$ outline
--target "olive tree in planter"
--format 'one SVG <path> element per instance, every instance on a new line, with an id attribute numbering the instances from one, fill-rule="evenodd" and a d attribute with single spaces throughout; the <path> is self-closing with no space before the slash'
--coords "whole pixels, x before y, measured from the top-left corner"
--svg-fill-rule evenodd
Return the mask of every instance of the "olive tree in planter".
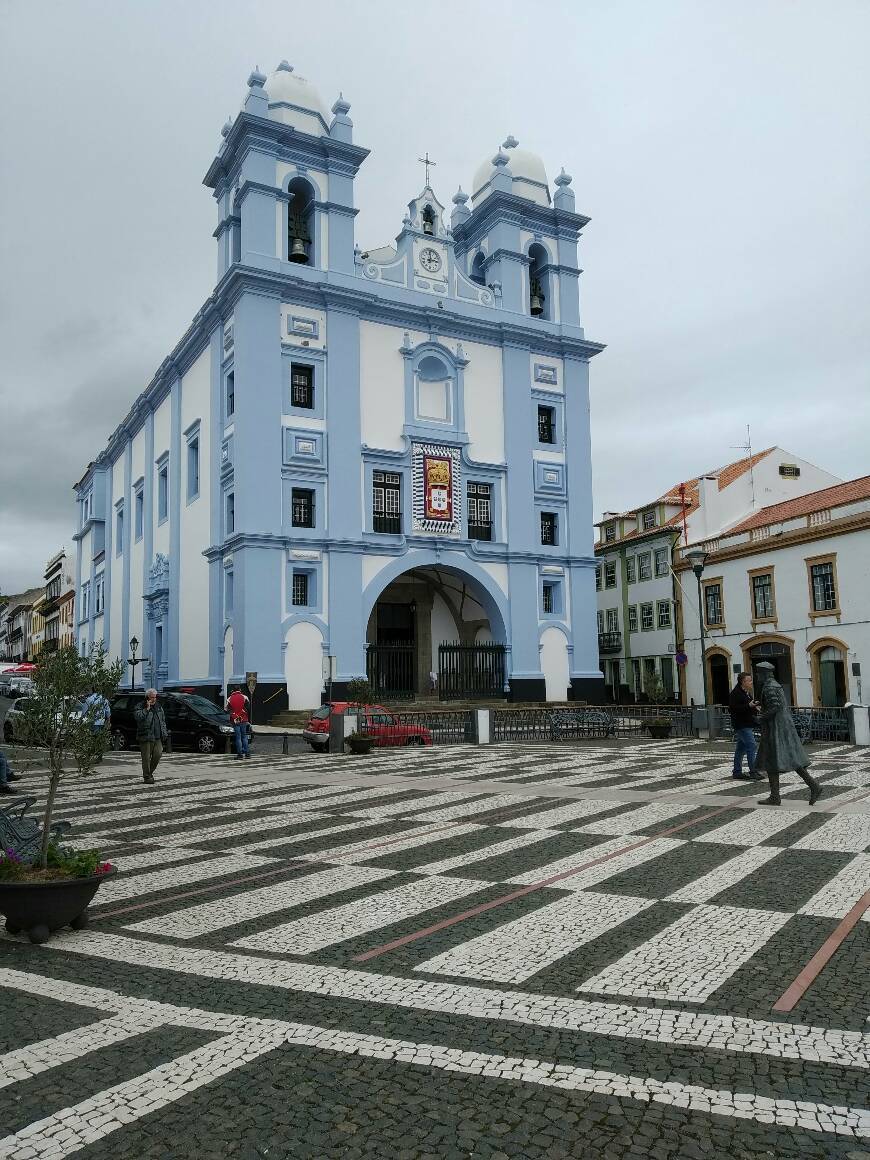
<path id="1" fill-rule="evenodd" d="M 655 675 L 649 675 L 644 682 L 644 690 L 651 704 L 660 705 L 668 700 L 668 693 L 659 677 Z M 673 725 L 672 717 L 662 716 L 648 719 L 645 726 L 651 737 L 655 739 L 666 739 L 670 737 Z"/>
<path id="2" fill-rule="evenodd" d="M 24 742 L 45 748 L 50 775 L 41 828 L 24 814 L 34 799 L 24 799 L 0 820 L 0 835 L 3 847 L 0 858 L 0 911 L 6 918 L 6 928 L 13 933 L 26 929 L 32 942 L 44 942 L 51 932 L 70 922 L 79 928 L 85 925 L 87 907 L 101 883 L 116 869 L 102 860 L 96 850 L 77 851 L 61 847 L 53 820 L 57 790 L 63 778 L 74 769 L 84 780 L 97 766 L 107 747 L 109 731 L 97 725 L 95 712 L 83 704 L 92 691 L 108 699 L 115 691 L 123 671 L 122 661 L 108 662 L 102 644 L 84 658 L 70 645 L 43 659 L 34 676 L 35 686 L 27 701 L 21 731 Z"/>
<path id="3" fill-rule="evenodd" d="M 376 696 L 375 691 L 368 680 L 364 678 L 355 678 L 348 683 L 347 693 L 349 701 L 361 706 L 374 704 Z M 364 732 L 356 731 L 346 737 L 346 743 L 353 754 L 366 754 L 370 753 L 376 738 Z"/>

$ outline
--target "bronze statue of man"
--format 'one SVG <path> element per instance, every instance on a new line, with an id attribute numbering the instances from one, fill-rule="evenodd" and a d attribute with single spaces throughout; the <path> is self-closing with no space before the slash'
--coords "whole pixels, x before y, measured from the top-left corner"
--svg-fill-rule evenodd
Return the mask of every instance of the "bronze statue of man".
<path id="1" fill-rule="evenodd" d="M 767 673 L 759 697 L 761 710 L 758 719 L 761 729 L 761 739 L 755 766 L 756 770 L 767 773 L 771 792 L 768 798 L 759 800 L 759 804 L 777 806 L 781 804 L 780 789 L 780 773 L 795 771 L 810 789 L 809 804 L 813 806 L 822 793 L 822 785 L 808 773 L 809 759 L 797 733 L 782 686 L 775 678 L 773 665 L 765 660 L 755 667 Z"/>

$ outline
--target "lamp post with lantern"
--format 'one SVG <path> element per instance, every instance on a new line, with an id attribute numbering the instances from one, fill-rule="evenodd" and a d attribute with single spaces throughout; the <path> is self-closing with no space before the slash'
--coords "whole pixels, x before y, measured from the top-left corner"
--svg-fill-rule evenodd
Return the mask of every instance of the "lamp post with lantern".
<path id="1" fill-rule="evenodd" d="M 708 555 L 702 548 L 696 547 L 685 553 L 685 558 L 689 563 L 695 575 L 697 583 L 698 602 L 703 695 L 704 709 L 708 707 L 708 684 L 705 653 L 706 645 L 705 620 L 701 579 Z"/>
<path id="2" fill-rule="evenodd" d="M 131 691 L 136 692 L 136 667 L 141 664 L 146 665 L 148 658 L 142 657 L 136 655 L 139 645 L 139 639 L 134 636 L 130 639 L 129 644 L 132 656 L 128 659 L 128 663 L 131 667 L 132 671 L 131 682 Z"/>

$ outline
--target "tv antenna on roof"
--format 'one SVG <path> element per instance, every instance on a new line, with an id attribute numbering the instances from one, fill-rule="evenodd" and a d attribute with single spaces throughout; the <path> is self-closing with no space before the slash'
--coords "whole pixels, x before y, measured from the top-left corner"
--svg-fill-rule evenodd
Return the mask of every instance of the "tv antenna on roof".
<path id="1" fill-rule="evenodd" d="M 749 471 L 751 490 L 751 495 L 752 509 L 755 510 L 755 494 L 753 464 L 750 426 L 748 423 L 746 427 L 747 435 L 747 440 L 745 444 L 739 445 L 731 445 L 733 449 L 738 449 L 744 451 L 749 460 Z"/>

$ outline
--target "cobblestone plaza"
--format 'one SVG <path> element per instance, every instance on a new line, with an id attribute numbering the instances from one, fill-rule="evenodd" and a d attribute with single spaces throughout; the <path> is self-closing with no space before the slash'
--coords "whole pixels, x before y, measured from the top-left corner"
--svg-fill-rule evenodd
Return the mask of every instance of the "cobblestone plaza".
<path id="1" fill-rule="evenodd" d="M 76 1155 L 84 1160 L 381 1157 L 399 1160 L 614 1158 L 870 1158 L 870 1041 L 867 1026 L 870 967 L 870 769 L 862 751 L 846 746 L 812 747 L 825 795 L 812 811 L 796 774 L 784 779 L 781 810 L 755 808 L 760 785 L 732 781 L 724 748 L 683 741 L 380 751 L 369 757 L 258 756 L 240 768 L 229 758 L 165 757 L 155 787 L 142 786 L 132 754 L 108 761 L 85 794 L 66 781 L 60 810 L 78 847 L 99 846 L 121 871 L 99 891 L 88 931 L 58 933 L 43 947 L 9 935 L 0 936 L 0 1159 L 41 1160 Z M 41 798 L 46 782 L 35 772 L 17 785 Z"/>

